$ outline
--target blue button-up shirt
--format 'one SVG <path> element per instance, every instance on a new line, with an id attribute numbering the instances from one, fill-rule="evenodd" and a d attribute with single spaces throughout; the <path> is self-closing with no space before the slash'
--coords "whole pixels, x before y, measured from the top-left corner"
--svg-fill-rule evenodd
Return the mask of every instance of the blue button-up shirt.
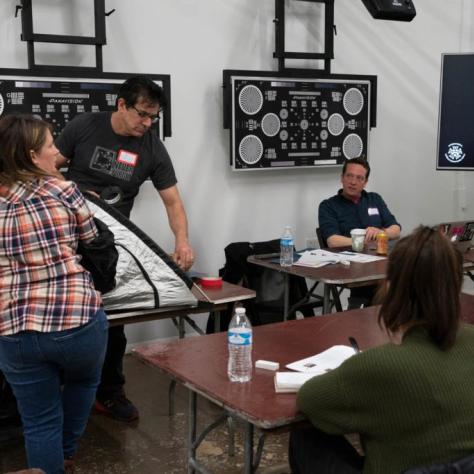
<path id="1" fill-rule="evenodd" d="M 326 240 L 333 235 L 338 235 L 350 237 L 350 231 L 355 228 L 364 228 L 371 227 L 386 228 L 392 225 L 400 225 L 388 208 L 381 196 L 377 193 L 362 191 L 360 199 L 357 203 L 343 196 L 341 188 L 338 194 L 321 202 L 319 208 L 319 225 L 322 237 Z"/>

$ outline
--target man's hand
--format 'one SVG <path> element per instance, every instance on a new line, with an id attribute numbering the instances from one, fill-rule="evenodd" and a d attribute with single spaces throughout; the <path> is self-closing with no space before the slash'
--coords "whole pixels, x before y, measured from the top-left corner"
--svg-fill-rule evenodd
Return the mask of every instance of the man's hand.
<path id="1" fill-rule="evenodd" d="M 366 229 L 365 242 L 372 242 L 377 240 L 377 236 L 382 230 L 378 228 L 374 227 L 367 227 Z"/>
<path id="2" fill-rule="evenodd" d="M 192 247 L 187 243 L 179 243 L 181 244 L 176 243 L 175 251 L 172 257 L 176 264 L 184 271 L 186 271 L 190 269 L 194 262 L 194 253 Z"/>

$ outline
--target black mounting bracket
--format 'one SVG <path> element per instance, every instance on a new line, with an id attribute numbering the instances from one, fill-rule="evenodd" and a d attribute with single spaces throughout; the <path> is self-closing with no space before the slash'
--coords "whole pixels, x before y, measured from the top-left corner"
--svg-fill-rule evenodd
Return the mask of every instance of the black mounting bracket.
<path id="1" fill-rule="evenodd" d="M 96 58 L 96 67 L 75 67 L 75 69 L 80 70 L 86 73 L 95 72 L 103 72 L 102 46 L 106 44 L 106 36 L 105 17 L 111 14 L 115 10 L 105 13 L 105 0 L 94 0 L 94 12 L 95 36 L 79 36 L 48 34 L 38 34 L 33 32 L 33 17 L 32 0 L 21 0 L 21 5 L 16 7 L 15 16 L 18 14 L 18 10 L 21 10 L 22 29 L 21 40 L 27 42 L 28 69 L 37 73 L 44 73 L 50 70 L 51 66 L 38 65 L 35 61 L 35 42 L 50 43 L 88 45 L 95 46 Z M 62 69 L 70 70 L 70 67 L 58 66 L 54 66 L 56 73 Z"/>
<path id="2" fill-rule="evenodd" d="M 289 52 L 285 50 L 285 0 L 275 0 L 275 51 L 273 56 L 278 59 L 278 71 L 283 72 L 294 68 L 287 68 L 285 65 L 285 59 L 299 59 L 320 60 L 324 60 L 324 68 L 319 70 L 329 74 L 331 69 L 331 60 L 334 59 L 334 36 L 335 32 L 334 19 L 334 0 L 298 0 L 308 2 L 321 3 L 325 4 L 325 22 L 324 53 L 298 52 Z"/>

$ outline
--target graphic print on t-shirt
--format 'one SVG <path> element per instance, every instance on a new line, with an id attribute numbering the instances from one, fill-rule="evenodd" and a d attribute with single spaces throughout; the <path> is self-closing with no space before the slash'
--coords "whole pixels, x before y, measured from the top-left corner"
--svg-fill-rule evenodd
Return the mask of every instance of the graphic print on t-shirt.
<path id="1" fill-rule="evenodd" d="M 138 160 L 138 155 L 134 153 L 124 150 L 119 150 L 118 155 L 114 150 L 110 150 L 99 146 L 97 146 L 94 151 L 90 164 L 91 169 L 126 181 L 130 181 L 133 175 L 134 169 Z"/>

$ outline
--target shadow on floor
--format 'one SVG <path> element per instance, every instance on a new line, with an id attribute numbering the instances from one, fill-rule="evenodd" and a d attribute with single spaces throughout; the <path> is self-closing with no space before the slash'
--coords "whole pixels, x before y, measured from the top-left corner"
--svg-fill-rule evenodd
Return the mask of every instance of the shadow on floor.
<path id="1" fill-rule="evenodd" d="M 91 417 L 77 454 L 77 474 L 175 474 L 187 472 L 187 390 L 178 385 L 176 392 L 176 415 L 168 417 L 168 403 L 167 398 L 169 378 L 158 371 L 127 355 L 124 362 L 127 381 L 126 389 L 128 397 L 138 406 L 140 413 L 140 420 L 133 424 L 125 424 L 94 413 Z M 234 457 L 229 457 L 227 451 L 227 432 L 224 426 L 209 434 L 198 451 L 198 458 L 211 473 L 235 474 L 243 472 L 243 432 L 237 424 L 236 452 Z M 267 436 L 259 472 L 263 474 L 282 474 L 290 470 L 286 467 L 287 459 L 288 433 Z M 22 437 L 0 442 L 0 473 L 23 469 L 26 465 Z M 204 399 L 198 399 L 199 415 L 198 424 L 200 428 L 214 420 L 220 413 L 219 409 Z"/>

